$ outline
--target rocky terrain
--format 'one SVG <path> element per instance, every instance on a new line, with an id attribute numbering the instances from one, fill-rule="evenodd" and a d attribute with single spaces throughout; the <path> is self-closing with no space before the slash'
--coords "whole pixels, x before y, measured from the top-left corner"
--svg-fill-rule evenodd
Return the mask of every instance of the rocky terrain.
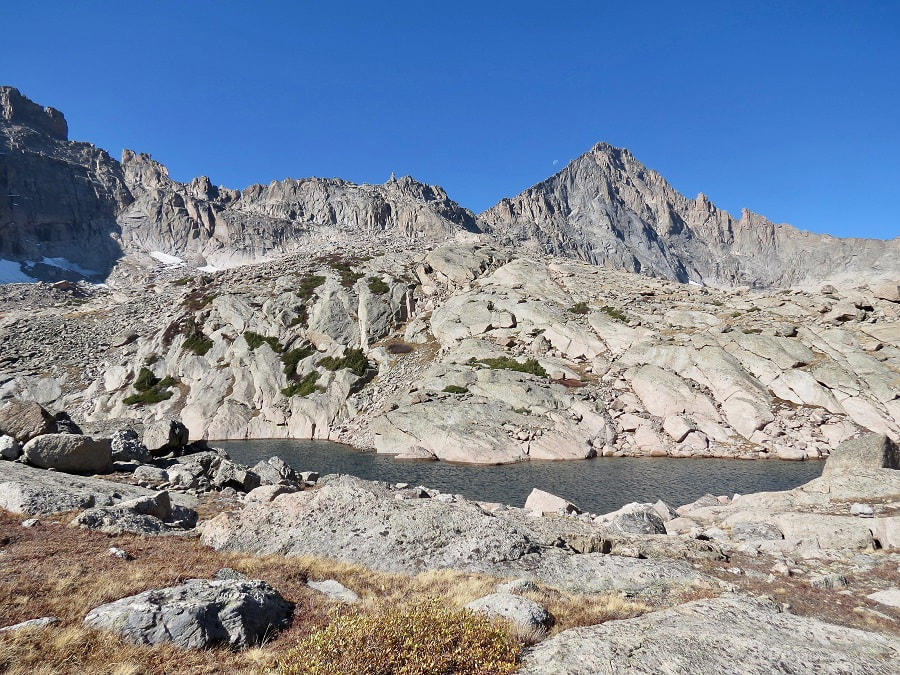
<path id="1" fill-rule="evenodd" d="M 583 513 L 571 502 L 535 488 L 523 507 L 473 501 L 420 486 L 378 483 L 347 476 L 300 473 L 275 457 L 251 467 L 237 465 L 221 451 L 187 443 L 187 430 L 179 423 L 166 420 L 149 425 L 142 437 L 124 428 L 107 440 L 59 430 L 60 422 L 34 403 L 15 403 L 1 411 L 0 509 L 22 518 L 20 528 L 44 528 L 44 538 L 62 537 L 62 529 L 120 537 L 125 548 L 113 546 L 107 554 L 139 567 L 133 535 L 162 538 L 199 535 L 199 546 L 252 556 L 243 560 L 328 560 L 356 565 L 335 580 L 308 581 L 307 588 L 334 603 L 378 602 L 386 587 L 370 586 L 363 575 L 393 573 L 412 577 L 441 570 L 478 576 L 482 594 L 465 605 L 531 636 L 521 662 L 522 672 L 720 672 L 739 663 L 744 671 L 889 673 L 900 655 L 900 597 L 897 550 L 900 540 L 900 448 L 884 435 L 868 434 L 842 444 L 829 456 L 823 476 L 788 492 L 706 497 L 685 506 L 634 503 L 608 514 Z M 266 580 L 223 567 L 211 578 L 195 578 L 162 589 L 147 578 L 135 594 L 80 608 L 81 630 L 112 633 L 125 643 L 193 649 L 224 645 L 236 650 L 255 645 L 303 620 L 297 608 Z M 572 624 L 565 614 L 601 597 L 630 598 L 621 611 L 640 617 Z M 55 616 L 23 617 L 7 605 L 3 616 L 20 621 L 0 632 L 0 645 L 39 630 L 52 641 L 61 619 Z M 0 562 L 15 565 L 26 539 L 5 535 Z M 562 592 L 574 599 L 550 612 L 543 604 Z"/>
<path id="2" fill-rule="evenodd" d="M 79 424 L 125 419 L 142 422 L 179 416 L 194 439 L 311 438 L 338 440 L 405 458 L 491 463 L 614 455 L 819 459 L 843 441 L 869 429 L 897 439 L 900 434 L 900 328 L 897 284 L 786 291 L 718 290 L 609 270 L 571 260 L 526 255 L 485 242 L 463 240 L 442 245 L 323 247 L 268 263 L 203 274 L 182 266 L 121 264 L 105 288 L 7 285 L 0 292 L 0 394 L 71 412 Z"/>
<path id="3" fill-rule="evenodd" d="M 281 634 L 317 640 L 330 602 L 378 607 L 391 591 L 443 574 L 437 594 L 509 626 L 524 657 L 479 672 L 722 672 L 739 663 L 747 672 L 890 672 L 898 657 L 900 510 L 900 244 L 810 235 L 746 212 L 738 221 L 704 199 L 688 200 L 625 151 L 600 144 L 550 179 L 476 217 L 436 188 L 405 177 L 376 186 L 313 178 L 230 191 L 204 178 L 179 184 L 150 156 L 125 150 L 120 163 L 88 143 L 70 142 L 64 117 L 3 86 L 0 96 L 0 267 L 0 283 L 0 295 L 0 569 L 8 569 L 1 624 L 38 621 L 0 633 L 0 670 L 36 651 L 29 635 L 65 628 L 103 654 L 97 635 L 149 648 L 139 659 L 160 659 L 161 650 L 229 646 L 237 654 Z M 348 476 L 319 476 L 274 458 L 244 467 L 214 447 L 216 439 L 328 439 L 404 459 L 485 464 L 633 456 L 827 461 L 822 477 L 787 492 L 707 496 L 690 505 L 629 504 L 609 514 L 582 513 L 576 495 L 553 496 L 536 488 L 524 505 L 487 504 L 422 486 L 377 483 Z M 106 536 L 122 544 L 103 553 L 144 572 L 67 602 L 64 583 L 52 600 L 36 606 L 15 583 L 44 588 L 45 549 L 70 558 L 74 577 L 85 576 L 79 541 L 92 551 Z M 167 550 L 189 571 L 172 573 L 170 561 L 147 562 Z M 299 559 L 328 575 L 318 581 L 292 567 Z M 263 647 L 253 668 L 284 666 Z"/>

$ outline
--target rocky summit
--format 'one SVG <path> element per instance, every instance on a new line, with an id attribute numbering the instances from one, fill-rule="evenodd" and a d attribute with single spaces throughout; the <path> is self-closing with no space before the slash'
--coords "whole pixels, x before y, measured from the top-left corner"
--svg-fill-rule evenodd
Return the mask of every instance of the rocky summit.
<path id="1" fill-rule="evenodd" d="M 156 670 L 322 672 L 305 658 L 336 659 L 376 643 L 427 646 L 445 629 L 510 648 L 489 658 L 474 644 L 448 672 L 894 672 L 900 653 L 900 241 L 844 240 L 806 233 L 745 211 L 737 220 L 702 197 L 687 199 L 625 150 L 600 143 L 550 179 L 476 216 L 436 187 L 403 176 L 377 186 L 310 177 L 228 190 L 203 177 L 181 184 L 149 155 L 125 149 L 120 161 L 89 143 L 70 141 L 64 116 L 7 86 L 0 91 L 0 278 L 0 635 L 0 671 L 34 672 L 56 657 L 59 669 L 102 670 L 87 654 L 128 653 L 125 669 Z M 787 461 L 823 462 L 822 476 L 788 491 L 735 495 L 724 488 L 688 504 L 629 503 L 610 513 L 583 512 L 564 486 L 536 485 L 524 505 L 481 502 L 435 488 L 319 474 L 286 455 L 243 466 L 215 444 L 220 439 L 327 439 L 404 460 L 492 464 L 616 457 L 640 470 L 638 457 L 758 459 L 773 474 Z M 426 626 L 430 635 L 391 634 Z"/>

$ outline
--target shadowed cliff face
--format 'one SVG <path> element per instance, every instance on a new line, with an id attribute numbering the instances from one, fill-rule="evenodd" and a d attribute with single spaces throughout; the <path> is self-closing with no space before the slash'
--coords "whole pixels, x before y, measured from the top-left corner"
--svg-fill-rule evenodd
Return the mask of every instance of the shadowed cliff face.
<path id="1" fill-rule="evenodd" d="M 34 104 L 12 88 L 0 87 L 0 233 L 0 258 L 17 261 L 30 261 L 27 270 L 31 277 L 48 279 L 89 277 L 99 280 L 105 278 L 122 252 L 116 239 L 118 228 L 115 216 L 132 200 L 119 164 L 106 153 L 90 144 L 67 141 L 67 124 L 59 111 Z M 63 259 L 81 269 L 84 274 L 41 263 L 47 259 Z"/>
<path id="2" fill-rule="evenodd" d="M 629 151 L 600 143 L 555 175 L 511 199 L 506 199 L 478 216 L 483 228 L 504 243 L 522 245 L 627 271 L 640 272 L 684 282 L 692 281 L 716 285 L 783 286 L 834 278 L 894 278 L 900 268 L 900 239 L 889 241 L 838 238 L 804 232 L 787 225 L 777 225 L 745 209 L 738 220 L 713 205 L 702 193 L 694 201 L 681 195 L 658 174 L 642 165 Z"/>

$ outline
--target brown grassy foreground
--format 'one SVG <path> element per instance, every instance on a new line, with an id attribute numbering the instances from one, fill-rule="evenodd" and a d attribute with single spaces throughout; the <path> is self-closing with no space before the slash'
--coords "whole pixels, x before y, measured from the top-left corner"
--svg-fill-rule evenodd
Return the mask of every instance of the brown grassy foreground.
<path id="1" fill-rule="evenodd" d="M 431 598 L 440 598 L 442 608 L 452 612 L 472 600 L 492 592 L 498 580 L 489 576 L 447 571 L 430 571 L 413 576 L 375 572 L 361 566 L 308 557 L 254 556 L 215 552 L 191 538 L 115 536 L 66 527 L 67 518 L 50 517 L 34 528 L 21 528 L 22 517 L 0 512 L 0 627 L 51 614 L 61 619 L 60 625 L 0 635 L 0 673 L 183 673 L 258 672 L 282 663 L 297 663 L 298 654 L 288 655 L 302 639 L 318 640 L 332 622 L 356 615 L 357 626 L 369 627 L 400 621 L 405 613 L 427 606 Z M 81 628 L 81 621 L 92 607 L 146 590 L 178 584 L 187 578 L 209 578 L 224 566 L 266 581 L 296 605 L 293 625 L 264 646 L 235 653 L 226 649 L 182 650 L 164 646 L 135 646 L 109 634 Z M 529 595 L 544 605 L 558 620 L 551 632 L 640 614 L 650 609 L 615 595 L 578 595 L 543 587 Z M 357 592 L 363 598 L 357 611 L 338 610 L 336 603 L 304 585 L 308 579 L 334 578 Z M 532 637 L 517 634 L 504 623 L 495 624 L 491 630 L 475 622 L 464 629 L 477 625 L 502 647 L 503 635 L 510 636 L 517 649 Z M 107 553 L 110 546 L 122 548 L 135 558 L 126 562 Z M 378 653 L 363 649 L 368 664 L 378 662 Z M 409 673 L 434 671 L 410 669 Z"/>

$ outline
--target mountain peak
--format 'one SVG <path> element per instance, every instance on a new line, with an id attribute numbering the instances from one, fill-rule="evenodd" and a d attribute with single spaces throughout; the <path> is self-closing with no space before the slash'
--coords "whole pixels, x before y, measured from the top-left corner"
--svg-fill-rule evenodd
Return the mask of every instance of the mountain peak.
<path id="1" fill-rule="evenodd" d="M 63 113 L 51 107 L 43 107 L 24 96 L 18 89 L 8 86 L 0 86 L 0 117 L 9 124 L 29 127 L 39 133 L 45 134 L 59 140 L 68 140 L 68 127 Z"/>

